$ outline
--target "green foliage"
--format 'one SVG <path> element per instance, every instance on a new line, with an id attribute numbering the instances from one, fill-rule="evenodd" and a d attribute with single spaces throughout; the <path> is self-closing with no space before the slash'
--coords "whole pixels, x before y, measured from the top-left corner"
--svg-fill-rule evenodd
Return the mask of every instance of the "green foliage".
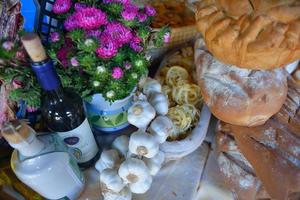
<path id="1" fill-rule="evenodd" d="M 76 42 L 80 42 L 84 37 L 84 30 L 80 29 L 76 29 L 76 30 L 70 32 L 66 35 L 73 41 Z"/>
<path id="2" fill-rule="evenodd" d="M 12 89 L 9 94 L 9 99 L 18 103 L 21 100 L 23 100 L 27 106 L 32 107 L 39 108 L 40 106 L 40 96 L 41 90 L 35 78 L 30 69 L 30 67 L 26 66 L 21 66 L 15 67 L 7 66 L 3 68 L 0 68 L 0 79 L 5 82 L 4 83 L 8 84 L 12 84 L 14 80 L 18 80 L 22 85 L 22 87 L 20 88 Z"/>
<path id="3" fill-rule="evenodd" d="M 164 44 L 164 38 L 165 34 L 170 33 L 170 28 L 166 26 L 164 27 L 162 27 L 158 33 L 157 31 L 154 35 L 154 39 L 153 40 L 155 47 L 157 47 L 158 48 L 163 46 Z"/>
<path id="4" fill-rule="evenodd" d="M 94 54 L 98 46 L 98 42 L 91 38 L 91 39 L 86 40 L 81 42 L 81 41 L 77 43 L 77 47 L 79 51 L 79 53 L 89 53 Z"/>

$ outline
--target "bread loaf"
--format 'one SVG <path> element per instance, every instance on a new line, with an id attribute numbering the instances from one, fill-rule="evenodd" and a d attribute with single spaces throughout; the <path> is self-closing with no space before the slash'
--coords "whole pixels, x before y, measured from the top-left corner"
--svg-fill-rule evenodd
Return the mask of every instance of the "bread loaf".
<path id="1" fill-rule="evenodd" d="M 271 69 L 287 65 L 300 58 L 300 0 L 201 0 L 197 9 L 196 16 L 197 26 L 203 37 L 210 52 L 218 59 L 224 63 L 237 66 L 242 68 L 255 69 Z"/>
<path id="2" fill-rule="evenodd" d="M 270 117 L 279 111 L 285 100 L 287 95 L 287 73 L 282 69 L 276 69 L 271 71 L 261 70 L 254 70 L 242 69 L 235 66 L 223 64 L 217 60 L 202 46 L 196 49 L 196 63 L 198 83 L 201 89 L 201 92 L 205 102 L 209 107 L 211 111 L 218 119 L 231 124 L 242 126 L 255 126 L 264 124 Z"/>
<path id="3" fill-rule="evenodd" d="M 245 199 L 245 195 L 250 195 L 247 200 L 261 199 L 266 199 L 268 195 L 273 199 L 286 200 L 300 200 L 300 124 L 295 122 L 300 122 L 300 93 L 294 81 L 289 80 L 289 86 L 288 97 L 281 110 L 264 124 L 265 125 L 250 128 L 232 125 L 222 122 L 219 127 L 219 132 L 217 136 L 217 140 L 218 159 L 220 170 L 224 176 L 225 180 L 230 188 L 236 195 L 238 199 Z M 248 187 L 243 187 L 244 180 L 248 180 Z M 228 174 L 228 169 L 232 173 Z"/>

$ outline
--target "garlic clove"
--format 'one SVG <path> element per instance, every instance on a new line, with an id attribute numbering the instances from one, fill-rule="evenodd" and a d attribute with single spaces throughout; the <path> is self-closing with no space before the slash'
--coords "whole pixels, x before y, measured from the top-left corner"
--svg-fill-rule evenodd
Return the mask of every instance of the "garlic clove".
<path id="1" fill-rule="evenodd" d="M 100 173 L 105 169 L 109 168 L 110 169 L 114 168 L 118 166 L 120 162 L 120 157 L 117 151 L 117 150 L 112 149 L 110 150 L 104 150 L 101 155 L 100 158 L 96 163 L 95 167 Z"/>
<path id="2" fill-rule="evenodd" d="M 101 190 L 104 192 L 115 192 L 119 193 L 125 186 L 124 182 L 123 181 L 120 176 L 119 176 L 117 171 L 112 169 L 104 169 L 100 174 L 100 178 Z"/>
<path id="3" fill-rule="evenodd" d="M 171 119 L 166 116 L 159 116 L 153 120 L 149 128 L 150 133 L 155 137 L 157 141 L 161 144 L 165 142 L 169 136 L 170 135 L 175 131 L 175 127 Z"/>
<path id="4" fill-rule="evenodd" d="M 133 125 L 139 128 L 143 128 L 147 127 L 152 120 L 153 120 L 156 114 L 156 112 L 154 108 L 146 101 L 137 101 L 129 108 L 128 113 L 128 122 Z"/>
<path id="5" fill-rule="evenodd" d="M 151 135 L 141 130 L 137 130 L 139 131 L 133 133 L 130 138 L 129 143 L 129 151 L 134 154 L 145 157 L 150 158 L 154 157 L 158 152 L 159 150 L 159 144 L 155 138 Z"/>
<path id="6" fill-rule="evenodd" d="M 169 103 L 166 95 L 161 92 L 153 92 L 148 96 L 148 100 L 150 104 L 154 107 L 157 113 L 157 114 L 162 115 L 166 115 L 168 112 L 169 107 Z"/>
<path id="7" fill-rule="evenodd" d="M 119 176 L 123 179 L 125 183 L 135 183 L 137 182 L 144 181 L 149 175 L 150 177 L 150 173 L 147 167 L 143 161 L 135 158 L 128 158 L 121 164 L 119 169 L 118 172 Z"/>
<path id="8" fill-rule="evenodd" d="M 162 90 L 161 91 L 162 87 L 161 84 L 156 80 L 151 78 L 147 78 L 147 79 L 144 84 L 143 87 L 143 93 L 148 97 L 151 93 L 156 92 L 161 92 Z"/>
<path id="9" fill-rule="evenodd" d="M 130 184 L 129 186 L 132 193 L 141 194 L 143 194 L 147 192 L 150 188 L 152 184 L 152 178 L 150 175 L 148 178 L 143 181 L 138 182 Z"/>
<path id="10" fill-rule="evenodd" d="M 114 192 L 102 192 L 104 199 L 105 200 L 131 200 L 132 198 L 132 194 L 129 188 L 128 187 L 124 187 L 121 191 L 121 192 L 118 193 Z"/>
<path id="11" fill-rule="evenodd" d="M 151 175 L 154 176 L 158 173 L 161 168 L 163 163 L 165 159 L 165 155 L 161 150 L 155 157 L 148 159 L 150 158 L 144 158 L 143 160 L 148 168 L 150 172 Z"/>
<path id="12" fill-rule="evenodd" d="M 128 150 L 129 141 L 129 137 L 125 135 L 123 135 L 118 137 L 113 141 L 112 146 L 112 148 L 116 149 L 122 156 L 126 157 L 127 153 L 129 149 Z"/>

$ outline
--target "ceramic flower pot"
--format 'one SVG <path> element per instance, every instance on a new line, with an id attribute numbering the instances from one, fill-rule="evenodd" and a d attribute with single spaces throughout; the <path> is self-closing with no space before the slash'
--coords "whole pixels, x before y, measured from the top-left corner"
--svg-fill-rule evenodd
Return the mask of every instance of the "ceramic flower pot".
<path id="1" fill-rule="evenodd" d="M 86 102 L 86 108 L 89 120 L 93 127 L 94 128 L 99 131 L 104 132 L 114 132 L 119 131 L 126 128 L 130 125 L 127 120 L 127 113 L 128 109 L 132 106 L 134 92 L 132 92 L 129 96 L 121 100 L 118 100 L 112 103 L 109 102 L 105 100 L 101 94 L 97 94 L 93 95 L 92 99 L 90 102 Z"/>

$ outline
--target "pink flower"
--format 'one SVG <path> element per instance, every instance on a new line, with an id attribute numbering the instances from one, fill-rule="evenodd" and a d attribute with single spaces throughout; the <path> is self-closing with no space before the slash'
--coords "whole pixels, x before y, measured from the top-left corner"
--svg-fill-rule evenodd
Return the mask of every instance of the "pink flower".
<path id="1" fill-rule="evenodd" d="M 89 6 L 83 3 L 75 3 L 74 8 L 76 12 L 81 11 L 83 9 L 88 7 Z"/>
<path id="2" fill-rule="evenodd" d="M 86 31 L 86 36 L 89 37 L 94 37 L 96 39 L 100 39 L 101 33 L 101 31 L 99 30 L 90 30 Z"/>
<path id="3" fill-rule="evenodd" d="M 53 13 L 58 14 L 63 14 L 67 13 L 70 9 L 72 4 L 71 1 L 72 0 L 56 0 L 53 5 L 52 10 Z"/>
<path id="4" fill-rule="evenodd" d="M 146 21 L 148 16 L 144 13 L 139 13 L 137 16 L 139 22 L 145 22 Z"/>
<path id="5" fill-rule="evenodd" d="M 76 12 L 76 20 L 78 21 L 78 25 L 82 28 L 86 30 L 91 30 L 96 29 L 103 25 L 107 24 L 107 18 L 106 14 L 99 9 L 93 8 L 83 8 L 85 9 L 81 9 L 80 12 Z"/>
<path id="6" fill-rule="evenodd" d="M 14 89 L 18 89 L 23 87 L 23 82 L 16 79 L 15 78 L 12 82 L 13 87 Z"/>
<path id="7" fill-rule="evenodd" d="M 68 65 L 68 60 L 67 58 L 68 54 L 68 50 L 66 48 L 62 47 L 57 53 L 56 55 L 58 60 L 59 60 L 64 67 L 67 67 Z"/>
<path id="8" fill-rule="evenodd" d="M 131 69 L 132 65 L 130 63 L 126 63 L 125 66 L 126 71 L 127 70 Z"/>
<path id="9" fill-rule="evenodd" d="M 132 42 L 137 43 L 139 43 L 143 41 L 141 37 L 137 36 L 135 36 L 132 38 Z"/>
<path id="10" fill-rule="evenodd" d="M 137 52 L 141 52 L 143 50 L 143 46 L 141 44 L 142 40 L 143 39 L 137 36 L 134 36 L 131 41 L 130 43 L 130 47 L 135 51 Z"/>
<path id="11" fill-rule="evenodd" d="M 156 14 L 156 10 L 151 6 L 147 5 L 145 8 L 145 11 L 148 16 L 155 16 Z"/>
<path id="12" fill-rule="evenodd" d="M 122 78 L 124 73 L 123 74 L 123 70 L 119 67 L 114 67 L 112 72 L 112 76 L 114 79 L 118 79 Z"/>
<path id="13" fill-rule="evenodd" d="M 123 25 L 123 24 L 116 22 L 114 22 L 107 25 L 105 31 L 104 29 L 103 34 L 101 37 L 101 42 L 104 40 L 113 40 L 116 44 L 118 47 L 118 48 L 123 46 L 123 45 L 127 43 L 131 40 L 133 36 L 130 29 Z"/>
<path id="14" fill-rule="evenodd" d="M 70 15 L 66 20 L 65 19 L 64 26 L 67 31 L 71 31 L 77 28 L 79 28 L 78 22 L 77 19 L 76 14 L 72 14 L 74 15 Z"/>
<path id="15" fill-rule="evenodd" d="M 131 42 L 130 45 L 130 46 L 133 50 L 137 52 L 141 52 L 143 49 L 143 47 L 138 43 Z"/>
<path id="16" fill-rule="evenodd" d="M 27 112 L 32 113 L 37 111 L 38 109 L 39 108 L 31 107 L 27 107 L 26 110 Z"/>
<path id="17" fill-rule="evenodd" d="M 22 50 L 18 50 L 16 53 L 16 58 L 19 60 L 25 60 L 26 56 L 26 53 Z"/>
<path id="18" fill-rule="evenodd" d="M 112 41 L 106 41 L 101 43 L 99 48 L 97 48 L 96 52 L 98 57 L 105 59 L 109 59 L 117 55 L 118 51 L 118 48 L 116 44 Z"/>
<path id="19" fill-rule="evenodd" d="M 126 4 L 124 7 L 123 12 L 122 10 L 121 15 L 125 20 L 130 21 L 134 20 L 135 18 L 138 14 L 138 10 L 139 10 L 138 6 L 131 4 Z"/>
<path id="20" fill-rule="evenodd" d="M 171 38 L 170 33 L 171 32 L 167 32 L 164 36 L 164 41 L 165 43 L 169 43 Z"/>
<path id="21" fill-rule="evenodd" d="M 12 50 L 14 46 L 14 43 L 11 41 L 5 41 L 2 45 L 3 48 L 8 51 Z"/>
<path id="22" fill-rule="evenodd" d="M 55 32 L 51 32 L 53 33 L 50 33 L 50 38 L 51 42 L 55 42 L 54 43 L 59 41 L 60 40 L 60 36 L 59 33 Z"/>
<path id="23" fill-rule="evenodd" d="M 79 63 L 76 57 L 72 57 L 70 60 L 71 65 L 75 67 L 78 67 L 79 65 Z"/>
<path id="24" fill-rule="evenodd" d="M 103 0 L 103 3 L 107 4 L 110 3 L 117 3 L 126 4 L 130 3 L 130 0 Z"/>

